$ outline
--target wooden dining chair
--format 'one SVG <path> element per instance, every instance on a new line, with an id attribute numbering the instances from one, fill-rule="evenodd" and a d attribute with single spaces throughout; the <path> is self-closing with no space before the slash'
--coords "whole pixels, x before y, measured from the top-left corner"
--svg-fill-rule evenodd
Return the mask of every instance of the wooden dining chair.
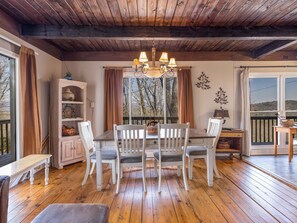
<path id="1" fill-rule="evenodd" d="M 213 141 L 212 148 L 214 159 L 213 167 L 217 177 L 220 177 L 216 164 L 215 158 L 216 156 L 216 149 L 219 138 L 221 133 L 223 120 L 210 118 L 208 122 L 208 124 L 207 133 L 215 137 Z M 189 146 L 187 149 L 186 154 L 188 158 L 188 171 L 189 179 L 192 179 L 193 163 L 195 159 L 199 159 L 204 158 L 206 164 L 207 155 L 207 147 L 205 146 Z"/>
<path id="2" fill-rule="evenodd" d="M 86 165 L 86 169 L 83 181 L 82 180 L 82 185 L 85 185 L 87 179 L 89 174 L 91 175 L 93 173 L 96 163 L 96 153 L 94 143 L 94 139 L 92 131 L 91 122 L 89 121 L 84 121 L 86 122 L 82 122 L 78 123 L 79 134 L 81 138 L 85 151 Z M 115 184 L 116 182 L 116 163 L 117 155 L 115 150 L 109 150 L 111 149 L 107 150 L 102 150 L 101 155 L 102 153 L 102 163 L 107 163 L 111 165 L 112 173 L 112 183 Z M 92 162 L 92 167 L 90 171 L 90 165 Z"/>
<path id="3" fill-rule="evenodd" d="M 146 138 L 146 125 L 114 125 L 114 137 L 117 150 L 117 157 L 118 155 L 117 164 L 117 170 L 118 174 L 116 191 L 117 195 L 119 192 L 120 181 L 122 173 L 122 169 L 124 166 L 133 167 L 142 167 L 143 189 L 146 193 L 146 182 L 145 178 L 146 166 L 146 156 L 145 152 Z"/>
<path id="4" fill-rule="evenodd" d="M 182 166 L 182 170 L 184 185 L 186 190 L 188 190 L 187 178 L 186 173 L 186 153 L 187 145 L 189 134 L 189 123 L 186 124 L 158 124 L 158 151 L 154 153 L 154 169 L 156 175 L 156 168 L 158 163 L 159 170 L 158 173 L 159 177 L 158 186 L 158 191 L 161 192 L 162 167 L 167 166 L 177 166 L 178 172 L 181 165 Z M 162 144 L 161 142 L 162 139 Z"/>

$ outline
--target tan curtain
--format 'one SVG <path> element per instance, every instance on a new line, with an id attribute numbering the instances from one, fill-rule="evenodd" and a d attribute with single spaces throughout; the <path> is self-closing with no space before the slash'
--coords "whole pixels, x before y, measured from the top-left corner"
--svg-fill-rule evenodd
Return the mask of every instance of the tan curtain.
<path id="1" fill-rule="evenodd" d="M 20 50 L 20 61 L 21 83 L 22 102 L 23 120 L 23 146 L 24 156 L 32 154 L 37 154 L 41 153 L 42 148 L 41 137 L 41 124 L 40 119 L 38 99 L 37 90 L 37 82 L 36 63 L 35 54 L 33 50 L 22 46 Z"/>
<path id="2" fill-rule="evenodd" d="M 122 124 L 123 116 L 122 91 L 123 93 L 123 70 L 119 69 L 106 69 L 105 71 L 104 82 L 104 94 L 105 92 L 104 99 L 104 131 L 111 130 L 113 129 L 113 124 Z"/>
<path id="3" fill-rule="evenodd" d="M 177 76 L 178 78 L 178 100 L 179 122 L 181 123 L 185 123 L 190 122 L 190 127 L 194 129 L 194 122 L 193 101 L 192 83 L 191 78 L 191 70 L 189 69 L 178 70 Z"/>

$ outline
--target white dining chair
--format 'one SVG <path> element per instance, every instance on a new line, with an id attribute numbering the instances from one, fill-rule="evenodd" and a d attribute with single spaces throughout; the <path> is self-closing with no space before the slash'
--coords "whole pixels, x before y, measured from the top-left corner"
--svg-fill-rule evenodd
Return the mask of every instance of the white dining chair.
<path id="1" fill-rule="evenodd" d="M 210 118 L 208 122 L 208 124 L 207 133 L 215 137 L 213 141 L 212 148 L 214 159 L 213 167 L 217 177 L 219 178 L 220 176 L 217 168 L 215 159 L 216 155 L 216 149 L 219 138 L 221 133 L 223 120 Z M 186 154 L 188 158 L 188 171 L 189 179 L 192 179 L 193 175 L 192 176 L 193 166 L 194 160 L 203 158 L 206 164 L 207 154 L 207 147 L 205 146 L 189 146 L 187 149 Z"/>
<path id="2" fill-rule="evenodd" d="M 185 124 L 158 124 L 158 151 L 154 153 L 154 170 L 156 175 L 157 163 L 159 168 L 158 174 L 159 176 L 158 187 L 158 191 L 161 192 L 162 167 L 169 166 L 177 166 L 177 171 L 179 176 L 179 169 L 182 165 L 182 170 L 184 185 L 186 190 L 188 190 L 187 178 L 186 173 L 186 153 L 187 145 L 189 134 L 189 123 Z M 162 139 L 162 144 L 161 142 Z"/>
<path id="3" fill-rule="evenodd" d="M 78 123 L 79 134 L 81 138 L 85 150 L 86 164 L 86 169 L 83 181 L 82 180 L 82 185 L 85 185 L 87 179 L 89 174 L 91 175 L 93 173 L 96 163 L 96 153 L 93 139 L 94 139 L 91 126 L 91 122 L 89 121 L 84 121 L 86 122 L 82 122 Z M 116 161 L 117 155 L 115 150 L 102 150 L 101 155 L 102 153 L 102 163 L 107 163 L 111 165 L 112 173 L 112 183 L 115 184 L 116 182 Z M 90 165 L 92 162 L 92 167 L 90 171 Z"/>
<path id="4" fill-rule="evenodd" d="M 146 125 L 114 125 L 114 137 L 117 150 L 117 157 L 118 155 L 117 164 L 117 172 L 121 174 L 118 174 L 116 190 L 117 195 L 119 192 L 120 182 L 122 173 L 122 168 L 126 166 L 129 167 L 142 167 L 143 189 L 146 193 L 146 182 L 145 178 L 146 166 L 146 156 L 145 152 L 146 138 Z"/>

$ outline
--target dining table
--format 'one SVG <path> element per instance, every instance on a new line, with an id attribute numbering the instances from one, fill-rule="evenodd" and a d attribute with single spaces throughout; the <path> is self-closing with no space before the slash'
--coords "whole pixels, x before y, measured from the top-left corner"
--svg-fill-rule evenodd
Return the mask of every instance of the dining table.
<path id="1" fill-rule="evenodd" d="M 207 147 L 207 158 L 206 162 L 207 170 L 207 180 L 208 186 L 213 186 L 213 171 L 215 159 L 215 148 L 213 148 L 213 141 L 215 136 L 202 132 L 196 129 L 190 129 L 189 132 L 188 146 L 203 146 Z M 94 138 L 94 141 L 96 153 L 96 177 L 97 191 L 101 191 L 103 188 L 103 177 L 102 160 L 101 151 L 107 149 L 115 149 L 116 145 L 114 141 L 114 133 L 111 129 L 98 136 Z M 146 134 L 146 152 L 151 152 L 158 150 L 158 134 Z M 160 138 L 162 141 L 162 134 L 160 134 Z M 148 159 L 151 156 L 147 156 Z"/>

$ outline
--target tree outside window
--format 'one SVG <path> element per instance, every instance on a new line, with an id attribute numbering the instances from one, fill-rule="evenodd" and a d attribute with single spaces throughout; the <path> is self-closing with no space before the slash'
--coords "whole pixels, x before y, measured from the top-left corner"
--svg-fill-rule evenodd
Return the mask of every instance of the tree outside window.
<path id="1" fill-rule="evenodd" d="M 163 123 L 166 116 L 166 123 L 177 123 L 178 119 L 177 77 L 173 77 L 171 78 L 124 78 L 123 83 L 123 113 L 124 123 L 128 125 L 130 116 L 131 114 L 131 120 L 132 124 L 143 124 L 153 120 L 158 122 Z"/>

